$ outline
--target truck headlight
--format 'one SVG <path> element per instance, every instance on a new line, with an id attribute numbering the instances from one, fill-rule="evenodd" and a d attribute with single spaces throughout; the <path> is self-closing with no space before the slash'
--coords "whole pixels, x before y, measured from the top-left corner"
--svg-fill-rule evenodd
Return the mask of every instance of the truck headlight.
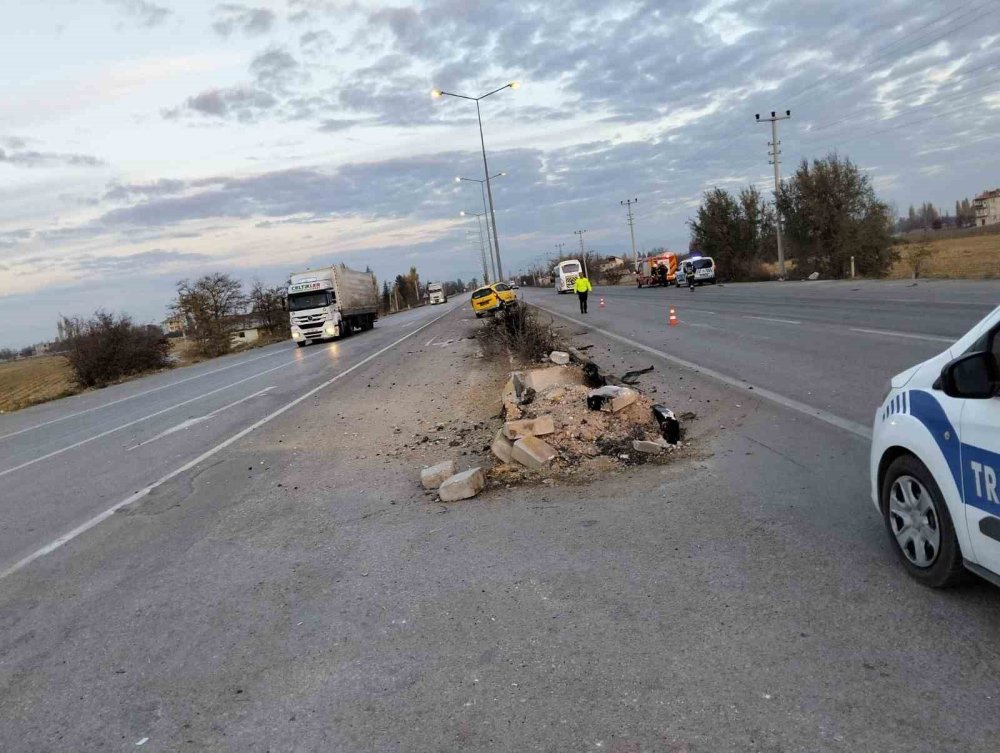
<path id="1" fill-rule="evenodd" d="M 298 330 L 296 329 L 292 331 L 292 338 L 295 340 L 299 340 L 303 338 L 303 334 Z"/>
<path id="2" fill-rule="evenodd" d="M 331 336 L 336 334 L 336 328 L 334 324 L 329 321 L 324 327 L 324 332 Z"/>

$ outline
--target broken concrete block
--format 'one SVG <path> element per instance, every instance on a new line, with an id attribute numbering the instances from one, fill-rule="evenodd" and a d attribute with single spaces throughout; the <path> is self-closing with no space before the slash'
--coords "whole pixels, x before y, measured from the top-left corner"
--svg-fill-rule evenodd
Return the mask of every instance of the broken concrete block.
<path id="1" fill-rule="evenodd" d="M 508 439 L 515 440 L 527 436 L 541 436 L 554 433 L 555 430 L 553 418 L 549 415 L 545 415 L 532 419 L 525 419 L 514 421 L 506 421 L 504 428 L 505 434 Z"/>
<path id="2" fill-rule="evenodd" d="M 662 438 L 658 438 L 654 440 L 633 440 L 632 445 L 634 451 L 651 454 L 658 454 L 670 449 L 670 445 Z"/>
<path id="3" fill-rule="evenodd" d="M 503 390 L 503 401 L 516 402 L 520 400 L 524 387 L 521 372 L 512 372 Z"/>
<path id="4" fill-rule="evenodd" d="M 530 469 L 537 470 L 547 466 L 557 455 L 556 450 L 539 438 L 532 436 L 526 436 L 514 442 L 511 455 L 513 460 Z"/>
<path id="5" fill-rule="evenodd" d="M 554 364 L 561 365 L 567 365 L 570 361 L 570 357 L 569 353 L 560 351 L 553 351 L 549 354 L 549 358 Z"/>
<path id="6" fill-rule="evenodd" d="M 421 471 L 421 484 L 426 489 L 435 489 L 439 487 L 449 478 L 455 475 L 457 470 L 454 461 L 448 460 L 437 464 Z"/>
<path id="7" fill-rule="evenodd" d="M 592 410 L 601 410 L 607 412 L 617 412 L 638 400 L 638 393 L 630 388 L 611 385 L 606 386 L 593 390 L 588 394 L 587 401 L 588 407 Z"/>
<path id="8" fill-rule="evenodd" d="M 438 491 L 441 501 L 448 502 L 471 498 L 475 496 L 485 488 L 486 483 L 485 476 L 481 468 L 477 467 L 452 476 L 441 485 Z"/>
<path id="9" fill-rule="evenodd" d="M 533 389 L 537 392 L 541 392 L 550 387 L 576 384 L 580 383 L 579 375 L 575 370 L 559 366 L 547 367 L 549 368 L 531 370 L 523 375 L 523 381 L 524 387 Z"/>
<path id="10" fill-rule="evenodd" d="M 511 454 L 513 446 L 513 442 L 506 437 L 502 426 L 497 432 L 491 445 L 491 450 L 495 456 L 504 463 L 508 463 L 512 462 Z"/>
<path id="11" fill-rule="evenodd" d="M 820 272 L 812 272 L 808 277 L 809 280 L 818 280 L 820 276 Z"/>

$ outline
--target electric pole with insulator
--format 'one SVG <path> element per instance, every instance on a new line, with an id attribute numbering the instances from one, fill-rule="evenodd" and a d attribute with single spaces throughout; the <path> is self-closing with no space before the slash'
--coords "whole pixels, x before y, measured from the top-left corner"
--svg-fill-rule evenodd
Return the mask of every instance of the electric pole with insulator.
<path id="1" fill-rule="evenodd" d="M 782 241 L 782 229 L 780 212 L 778 208 L 778 196 L 780 188 L 780 142 L 777 136 L 777 121 L 790 119 L 790 110 L 786 110 L 784 115 L 778 116 L 775 111 L 770 112 L 770 117 L 761 118 L 760 114 L 755 114 L 756 122 L 770 122 L 772 130 L 772 140 L 768 143 L 771 148 L 770 155 L 770 164 L 774 165 L 776 235 L 778 256 L 779 278 L 783 281 L 786 277 L 784 253 Z"/>
<path id="2" fill-rule="evenodd" d="M 586 253 L 584 248 L 583 235 L 587 230 L 577 230 L 573 232 L 579 237 L 580 248 L 582 261 L 584 272 L 584 276 L 589 279 L 589 273 L 587 267 Z"/>
<path id="3" fill-rule="evenodd" d="M 621 205 L 627 207 L 627 222 L 630 228 L 631 242 L 633 254 L 634 267 L 637 272 L 639 267 L 635 240 L 634 225 L 634 218 L 632 213 L 631 206 L 638 203 L 638 199 L 636 198 L 619 202 Z"/>

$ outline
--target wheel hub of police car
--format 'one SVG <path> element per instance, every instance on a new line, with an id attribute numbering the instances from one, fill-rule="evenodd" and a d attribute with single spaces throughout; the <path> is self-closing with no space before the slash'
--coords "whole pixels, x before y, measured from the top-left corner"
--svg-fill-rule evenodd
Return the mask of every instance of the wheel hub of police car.
<path id="1" fill-rule="evenodd" d="M 910 476 L 901 476 L 893 484 L 889 497 L 889 517 L 892 530 L 899 545 L 907 559 L 918 567 L 928 567 L 934 562 L 939 550 L 941 538 L 937 515 L 929 492 L 919 480 Z"/>

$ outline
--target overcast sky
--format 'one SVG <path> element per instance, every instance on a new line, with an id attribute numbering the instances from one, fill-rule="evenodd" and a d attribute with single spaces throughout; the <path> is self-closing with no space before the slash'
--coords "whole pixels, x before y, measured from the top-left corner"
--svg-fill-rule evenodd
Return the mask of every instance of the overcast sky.
<path id="1" fill-rule="evenodd" d="M 456 175 L 483 177 L 473 103 L 429 96 L 433 87 L 475 95 L 516 79 L 521 85 L 482 102 L 491 170 L 509 173 L 494 184 L 504 269 L 524 268 L 585 228 L 587 247 L 607 253 L 628 251 L 629 236 L 620 199 L 637 198 L 637 245 L 687 250 L 689 220 L 705 190 L 754 183 L 770 191 L 769 127 L 754 122 L 754 113 L 790 109 L 793 118 L 780 124 L 784 171 L 835 149 L 869 171 L 881 196 L 901 209 L 928 199 L 951 210 L 955 200 L 1000 185 L 1000 0 L 882 0 L 734 2 L 545 0 L 495 3 L 439 0 L 410 4 L 330 0 L 280 0 L 215 3 L 208 0 L 6 0 L 0 54 L 0 345 L 21 345 L 53 337 L 56 314 L 85 315 L 102 306 L 149 322 L 162 320 L 176 280 L 218 269 L 280 285 L 291 270 L 342 261 L 389 278 L 415 264 L 424 280 L 480 276 L 478 253 L 465 234 L 476 226 L 458 211 L 482 211 L 478 185 L 453 181 Z"/>

